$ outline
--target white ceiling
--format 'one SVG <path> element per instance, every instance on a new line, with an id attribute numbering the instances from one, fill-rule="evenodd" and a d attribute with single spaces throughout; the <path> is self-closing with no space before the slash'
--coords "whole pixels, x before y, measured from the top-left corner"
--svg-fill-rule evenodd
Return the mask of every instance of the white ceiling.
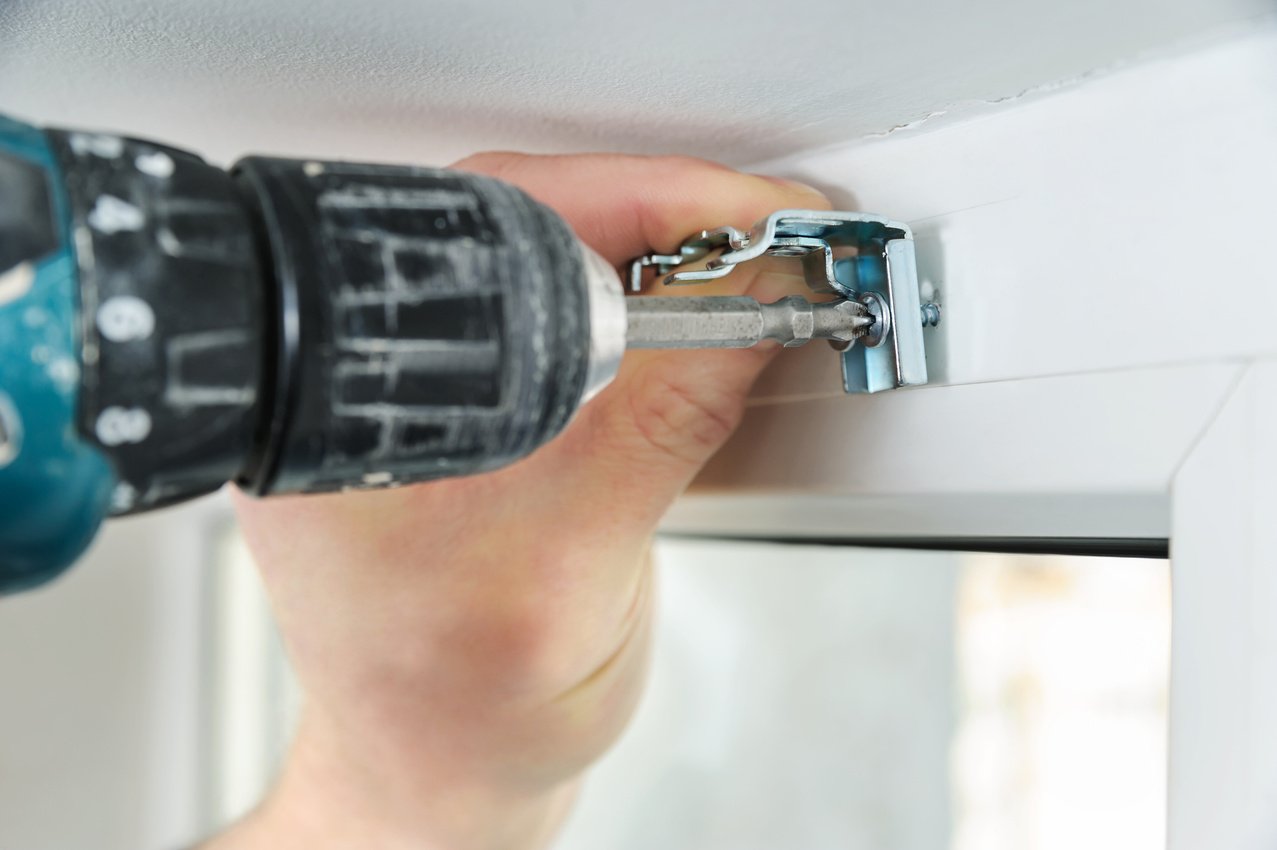
<path id="1" fill-rule="evenodd" d="M 740 164 L 888 130 L 942 112 L 954 114 L 1111 66 L 1151 50 L 1239 25 L 1276 9 L 1274 0 L 982 0 L 891 3 L 850 0 L 763 3 L 758 0 L 640 0 L 0 0 L 0 110 L 38 120 L 151 134 L 225 160 L 248 150 L 439 162 L 481 148 L 681 152 Z"/>

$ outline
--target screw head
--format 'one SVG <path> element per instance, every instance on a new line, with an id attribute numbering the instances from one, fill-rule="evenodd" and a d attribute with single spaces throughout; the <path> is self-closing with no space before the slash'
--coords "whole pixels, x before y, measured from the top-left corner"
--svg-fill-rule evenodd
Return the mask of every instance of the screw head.
<path id="1" fill-rule="evenodd" d="M 889 307 L 884 297 L 875 292 L 868 291 L 859 295 L 857 300 L 864 304 L 868 315 L 874 319 L 874 323 L 869 327 L 861 338 L 861 344 L 868 348 L 877 348 L 884 344 L 891 332 L 891 315 Z"/>

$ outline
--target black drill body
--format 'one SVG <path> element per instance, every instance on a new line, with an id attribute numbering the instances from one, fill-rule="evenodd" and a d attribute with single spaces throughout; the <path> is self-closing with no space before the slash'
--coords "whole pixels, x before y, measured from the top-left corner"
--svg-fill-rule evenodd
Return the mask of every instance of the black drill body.
<path id="1" fill-rule="evenodd" d="M 63 171 L 79 252 L 84 369 L 78 418 L 82 432 L 110 456 L 121 481 L 113 513 L 138 512 L 206 493 L 233 479 L 256 494 L 327 491 L 399 484 L 493 469 L 525 455 L 560 431 L 581 402 L 588 364 L 589 314 L 579 242 L 561 219 L 522 192 L 496 180 L 460 172 L 409 167 L 248 157 L 226 172 L 189 153 L 144 141 L 48 131 Z M 100 427 L 104 411 L 146 411 L 151 425 L 145 440 L 130 441 Z M 150 334 L 133 333 L 110 309 L 140 301 L 155 316 Z"/>

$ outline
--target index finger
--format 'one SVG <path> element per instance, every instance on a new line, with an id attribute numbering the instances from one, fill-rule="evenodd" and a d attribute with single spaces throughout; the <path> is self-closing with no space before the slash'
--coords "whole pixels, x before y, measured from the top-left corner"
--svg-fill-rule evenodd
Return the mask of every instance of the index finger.
<path id="1" fill-rule="evenodd" d="M 687 236 L 702 229 L 724 225 L 747 226 L 775 210 L 789 208 L 829 209 L 829 201 L 816 190 L 799 184 L 739 172 L 709 161 L 685 157 L 655 157 L 608 154 L 544 156 L 497 152 L 470 156 L 452 167 L 483 174 L 514 184 L 554 209 L 570 222 L 580 238 L 614 265 L 646 253 L 675 251 Z"/>

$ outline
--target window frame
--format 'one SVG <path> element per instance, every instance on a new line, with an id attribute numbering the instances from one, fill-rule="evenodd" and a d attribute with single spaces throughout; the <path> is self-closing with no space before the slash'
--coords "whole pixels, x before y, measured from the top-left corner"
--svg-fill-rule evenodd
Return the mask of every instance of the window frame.
<path id="1" fill-rule="evenodd" d="M 754 168 L 825 187 L 839 206 L 883 212 L 916 226 L 920 277 L 938 290 L 945 321 L 927 342 L 933 385 L 866 397 L 843 396 L 834 355 L 817 348 L 782 356 L 758 386 L 739 432 L 665 519 L 666 532 L 693 535 L 936 544 L 987 537 L 1027 545 L 1044 540 L 1169 540 L 1173 595 L 1167 845 L 1171 849 L 1272 847 L 1277 841 L 1277 630 L 1277 443 L 1277 338 L 1268 319 L 1277 314 L 1277 255 L 1267 249 L 1277 195 L 1277 29 L 1269 18 L 1241 36 L 1127 68 L 1050 95 L 1031 93 L 991 106 L 981 118 L 910 133 L 760 164 Z"/>

